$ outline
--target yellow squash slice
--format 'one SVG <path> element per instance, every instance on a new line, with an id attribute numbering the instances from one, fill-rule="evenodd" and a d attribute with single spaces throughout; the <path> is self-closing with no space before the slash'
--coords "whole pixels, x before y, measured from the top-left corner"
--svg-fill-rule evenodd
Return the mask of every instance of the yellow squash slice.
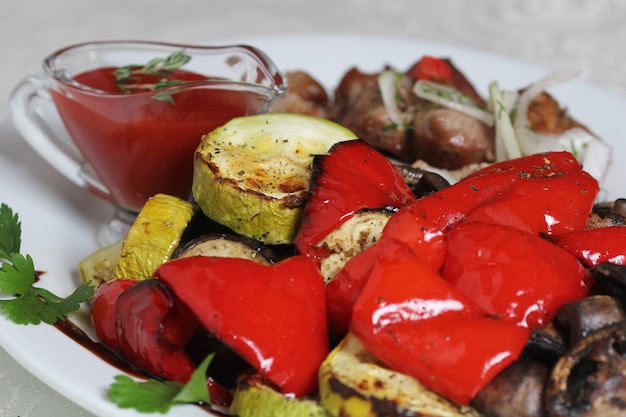
<path id="1" fill-rule="evenodd" d="M 81 260 L 78 264 L 78 270 L 81 282 L 91 282 L 96 289 L 101 285 L 113 278 L 113 272 L 118 262 L 121 252 L 123 241 L 120 241 L 99 249 Z"/>
<path id="2" fill-rule="evenodd" d="M 302 210 L 309 186 L 313 156 L 326 153 L 335 143 L 357 138 L 351 131 L 333 122 L 324 119 L 302 115 L 277 113 L 242 117 L 234 119 L 205 136 L 196 152 L 194 162 L 193 197 L 206 216 L 244 236 L 269 244 L 284 244 L 292 241 L 299 226 Z"/>
<path id="3" fill-rule="evenodd" d="M 181 236 L 198 209 L 195 205 L 180 198 L 164 194 L 157 194 L 148 200 L 138 215 L 123 242 L 119 260 L 113 272 L 113 278 L 121 278 L 141 280 L 151 277 L 156 268 L 169 259 L 180 243 Z"/>

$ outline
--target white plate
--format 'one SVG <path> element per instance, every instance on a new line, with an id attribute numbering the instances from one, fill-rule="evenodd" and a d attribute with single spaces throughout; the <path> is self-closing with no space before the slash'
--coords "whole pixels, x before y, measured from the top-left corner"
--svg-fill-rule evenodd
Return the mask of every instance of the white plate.
<path id="1" fill-rule="evenodd" d="M 0 144 L 0 201 L 9 205 L 19 214 L 23 229 L 22 251 L 33 256 L 37 269 L 46 271 L 39 284 L 60 295 L 68 295 L 78 284 L 76 269 L 77 262 L 96 248 L 94 237 L 96 225 L 106 220 L 112 211 L 106 204 L 71 184 L 43 162 L 18 136 L 10 126 L 3 126 Z M 286 35 L 236 39 L 259 47 L 267 52 L 283 70 L 305 69 L 332 89 L 347 69 L 355 65 L 366 71 L 377 71 L 386 63 L 403 70 L 424 54 L 451 57 L 483 94 L 491 81 L 497 79 L 503 87 L 512 89 L 526 86 L 550 71 L 503 57 L 452 46 L 411 40 L 355 35 Z M 106 392 L 119 370 L 107 364 L 51 326 L 18 326 L 0 315 L 0 345 L 29 371 L 60 393 L 96 415 L 116 417 L 146 415 L 127 410 L 120 410 L 106 398 Z M 550 90 L 572 113 L 613 146 L 615 155 L 626 155 L 621 116 L 626 114 L 626 100 L 581 81 L 573 81 Z M 612 199 L 626 194 L 620 181 L 626 174 L 625 169 L 616 164 L 610 170 L 605 182 L 606 198 Z M 169 416 L 208 416 L 205 412 L 192 405 L 172 409 Z"/>

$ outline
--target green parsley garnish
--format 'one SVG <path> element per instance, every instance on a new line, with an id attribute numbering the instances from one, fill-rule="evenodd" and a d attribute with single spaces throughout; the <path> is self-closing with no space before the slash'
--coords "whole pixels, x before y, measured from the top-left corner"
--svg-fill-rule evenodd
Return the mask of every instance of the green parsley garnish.
<path id="1" fill-rule="evenodd" d="M 21 225 L 17 214 L 13 214 L 12 210 L 4 204 L 0 208 L 0 259 L 9 259 L 13 253 L 19 253 L 21 241 Z"/>
<path id="2" fill-rule="evenodd" d="M 89 283 L 85 283 L 78 287 L 68 298 L 62 298 L 57 296 L 45 289 L 34 286 L 37 276 L 32 258 L 28 255 L 23 255 L 19 253 L 21 241 L 21 223 L 10 207 L 3 203 L 0 207 L 0 296 L 0 308 L 15 324 L 38 324 L 42 322 L 53 324 L 59 320 L 63 320 L 70 312 L 78 310 L 81 303 L 89 299 L 94 294 L 94 287 Z"/>
<path id="3" fill-rule="evenodd" d="M 172 406 L 182 404 L 193 404 L 212 405 L 206 381 L 206 372 L 214 354 L 209 354 L 193 373 L 189 381 L 185 384 L 169 381 L 148 380 L 139 382 L 126 375 L 119 375 L 114 378 L 116 382 L 112 384 L 108 392 L 109 398 L 121 408 L 133 408 L 139 412 L 150 413 L 158 412 L 164 414 L 168 412 Z"/>
<path id="4" fill-rule="evenodd" d="M 190 61 L 191 57 L 183 50 L 179 50 L 164 58 L 155 58 L 151 60 L 145 65 L 128 65 L 116 69 L 115 74 L 117 86 L 122 92 L 126 94 L 130 93 L 134 90 L 146 90 L 153 91 L 185 83 L 185 80 L 169 79 L 165 78 L 175 70 L 181 67 Z M 154 84 L 139 84 L 135 82 L 141 74 L 155 75 L 164 77 Z M 171 96 L 176 93 L 185 90 L 181 88 L 168 92 L 162 92 L 154 95 L 152 98 L 159 101 L 174 102 Z"/>

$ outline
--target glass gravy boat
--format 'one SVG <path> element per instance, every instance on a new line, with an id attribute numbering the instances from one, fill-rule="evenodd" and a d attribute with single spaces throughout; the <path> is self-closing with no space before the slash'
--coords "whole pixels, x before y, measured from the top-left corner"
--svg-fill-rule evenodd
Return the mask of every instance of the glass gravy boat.
<path id="1" fill-rule="evenodd" d="M 191 188 L 194 153 L 202 136 L 235 117 L 263 113 L 287 88 L 286 78 L 266 54 L 254 47 L 245 45 L 203 46 L 150 42 L 118 41 L 105 41 L 72 45 L 57 51 L 43 60 L 43 74 L 27 77 L 18 84 L 10 98 L 11 119 L 24 138 L 44 159 L 76 185 L 95 193 L 115 205 L 115 215 L 98 233 L 98 243 L 105 245 L 121 239 L 147 199 L 156 193 L 165 193 L 188 199 Z M 142 69 L 153 60 L 162 65 L 167 57 L 182 53 L 189 58 L 179 69 L 178 79 L 162 89 L 152 84 L 145 89 L 141 79 L 135 86 L 131 75 L 131 91 L 115 90 L 115 69 L 124 67 L 133 70 Z M 107 76 L 113 87 L 98 88 L 95 81 Z M 50 119 L 50 107 L 59 116 L 62 123 Z"/>

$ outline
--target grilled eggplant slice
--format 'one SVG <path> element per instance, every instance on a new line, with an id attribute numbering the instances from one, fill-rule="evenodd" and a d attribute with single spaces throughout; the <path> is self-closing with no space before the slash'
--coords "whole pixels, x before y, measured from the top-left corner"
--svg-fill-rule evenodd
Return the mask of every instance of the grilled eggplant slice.
<path id="1" fill-rule="evenodd" d="M 313 155 L 326 153 L 331 146 L 338 142 L 356 139 L 355 135 L 347 129 L 330 121 L 310 116 L 277 113 L 236 118 L 206 135 L 195 153 L 192 191 L 196 202 L 207 217 L 230 228 L 237 233 L 268 244 L 280 244 L 291 243 L 299 226 L 302 210 L 309 186 Z"/>
<path id="2" fill-rule="evenodd" d="M 328 252 L 328 255 L 321 259 L 320 268 L 326 284 L 328 283 L 345 264 L 345 263 L 357 254 L 374 244 L 378 241 L 385 225 L 394 211 L 390 209 L 376 209 L 372 210 L 362 210 L 354 214 L 354 216 L 342 224 L 328 235 L 318 246 L 324 246 Z"/>
<path id="3" fill-rule="evenodd" d="M 263 264 L 268 265 L 275 262 L 278 258 L 269 247 L 265 246 L 257 241 L 236 235 L 213 233 L 197 237 L 178 249 L 173 257 L 180 258 L 198 256 L 230 257 L 248 259 Z"/>
<path id="4" fill-rule="evenodd" d="M 480 415 L 471 407 L 456 405 L 427 389 L 414 378 L 386 368 L 367 352 L 355 336 L 349 333 L 329 355 L 320 368 L 319 378 L 320 382 L 320 402 L 332 416 L 340 417 L 401 417 L 417 416 L 428 417 L 476 417 Z"/>

